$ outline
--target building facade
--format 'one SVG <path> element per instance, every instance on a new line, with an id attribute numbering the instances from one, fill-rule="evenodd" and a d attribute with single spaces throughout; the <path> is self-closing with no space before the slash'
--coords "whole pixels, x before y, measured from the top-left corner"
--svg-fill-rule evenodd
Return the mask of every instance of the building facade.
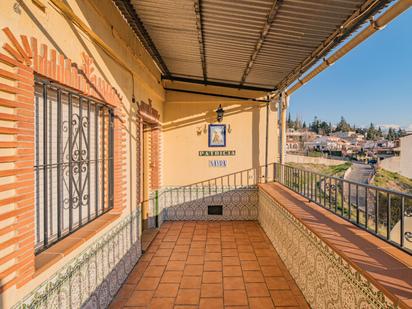
<path id="1" fill-rule="evenodd" d="M 40 300 L 50 293 L 47 303 L 61 307 L 99 304 L 106 307 L 141 254 L 140 241 L 142 230 L 154 226 L 154 210 L 148 200 L 156 190 L 195 182 L 264 164 L 266 139 L 268 137 L 268 159 L 273 163 L 276 150 L 277 128 L 271 125 L 266 136 L 266 112 L 272 124 L 277 122 L 277 111 L 272 103 L 266 111 L 266 103 L 246 101 L 241 97 L 260 97 L 263 93 L 215 87 L 225 98 L 167 90 L 158 68 L 113 3 L 113 1 L 68 1 L 69 6 L 80 20 L 68 18 L 56 5 L 43 1 L 2 1 L 0 5 L 2 50 L 0 57 L 1 160 L 1 267 L 2 308 L 24 305 L 47 304 Z M 226 126 L 226 147 L 208 147 L 209 124 L 217 123 L 215 111 L 220 104 L 225 113 L 221 124 Z M 212 89 L 198 84 L 189 89 L 176 82 L 172 85 L 177 89 L 198 91 Z M 85 279 L 87 269 L 93 269 L 94 277 Z M 202 155 L 215 150 L 222 151 L 217 155 Z M 66 203 L 62 210 L 58 208 L 59 203 Z M 108 253 L 114 249 L 116 253 L 112 256 Z"/>
<path id="2" fill-rule="evenodd" d="M 150 262 L 165 264 L 168 257 L 141 254 L 148 248 L 145 237 L 158 228 L 157 251 L 161 243 L 182 241 L 188 247 L 194 237 L 194 224 L 185 226 L 186 235 L 178 235 L 187 221 L 213 221 L 212 240 L 221 246 L 225 237 L 254 253 L 242 252 L 242 261 L 259 260 L 260 266 L 267 266 L 267 277 L 277 277 L 273 257 L 277 257 L 281 270 L 304 306 L 322 307 L 333 302 L 352 309 L 355 304 L 377 304 L 381 307 L 394 307 L 411 299 L 409 285 L 399 270 L 391 276 L 408 290 L 400 295 L 394 287 L 380 285 L 379 273 L 363 273 L 350 252 L 343 258 L 329 240 L 321 240 L 307 223 L 308 215 L 292 213 L 295 202 L 308 211 L 305 202 L 285 188 L 297 189 L 295 179 L 307 174 L 285 167 L 286 131 L 286 113 L 290 94 L 337 59 L 336 55 L 288 89 L 297 78 L 341 41 L 343 36 L 336 29 L 351 33 L 355 30 L 353 19 L 365 21 L 384 8 L 384 3 L 348 2 L 346 7 L 334 4 L 322 10 L 313 10 L 313 3 L 299 2 L 297 7 L 302 13 L 301 28 L 311 27 L 313 36 L 298 36 L 299 47 L 287 40 L 266 50 L 264 42 L 276 14 L 292 23 L 296 17 L 293 10 L 279 10 L 280 1 L 240 5 L 227 1 L 223 7 L 240 12 L 237 42 L 227 42 L 233 35 L 233 27 L 215 20 L 210 23 L 211 37 L 225 31 L 226 41 L 218 37 L 215 44 L 203 44 L 200 3 L 167 2 L 163 6 L 151 1 L 101 0 L 43 0 L 21 1 L 0 1 L 0 202 L 0 308 L 107 308 L 128 279 L 136 283 Z M 367 36 L 388 23 L 411 5 L 410 0 L 400 0 L 366 28 Z M 372 263 L 386 263 L 398 270 L 407 266 L 382 252 Z M 345 218 L 339 218 L 336 202 L 333 226 L 353 228 Z M 208 223 L 200 222 L 199 227 L 202 246 L 206 249 Z M 240 269 L 240 256 L 224 259 L 219 252 L 212 252 L 211 256 L 233 263 Z M 209 79 L 206 78 L 205 46 L 210 48 Z M 403 258 L 405 246 L 403 233 L 396 248 Z M 250 26 L 248 15 L 257 6 L 256 24 Z M 266 65 L 276 54 L 282 54 L 281 63 Z M 213 15 L 221 13 L 222 3 L 212 3 Z M 205 275 L 221 284 L 223 273 Z M 331 190 L 338 185 L 329 181 L 329 210 L 333 200 Z M 275 292 L 277 302 L 293 292 L 291 286 L 286 294 Z M 322 181 L 325 191 L 314 192 L 326 202 L 326 182 Z M 305 283 L 305 278 L 318 281 L 321 289 Z M 253 290 L 255 274 L 246 269 Z M 303 272 L 297 270 L 305 259 L 309 263 Z M 297 264 L 288 258 L 297 255 L 303 257 Z M 145 20 L 149 30 L 142 26 L 137 10 Z M 380 248 L 387 248 L 387 243 L 375 238 Z M 322 266 L 328 260 L 328 280 Z M 306 58 L 310 57 L 307 67 L 298 67 Z M 316 46 L 328 46 L 328 50 L 318 52 Z M 284 202 L 287 195 L 294 198 L 294 203 Z M 236 224 L 238 220 L 256 222 L 243 222 L 240 230 Z M 335 139 L 332 146 L 346 146 Z M 274 181 L 266 189 L 260 183 Z M 312 45 L 301 52 L 302 43 Z M 200 287 L 195 292 L 200 303 Z M 326 298 L 329 290 L 338 291 Z M 302 239 L 306 246 L 296 245 Z M 140 295 L 131 301 L 142 301 Z M 291 239 L 289 230 L 296 230 Z M 165 220 L 180 222 L 172 225 Z"/>

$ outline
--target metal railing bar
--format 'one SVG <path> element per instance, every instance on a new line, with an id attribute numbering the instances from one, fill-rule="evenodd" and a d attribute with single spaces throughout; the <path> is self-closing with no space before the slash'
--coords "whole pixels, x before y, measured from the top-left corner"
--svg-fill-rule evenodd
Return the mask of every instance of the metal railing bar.
<path id="1" fill-rule="evenodd" d="M 403 196 L 401 200 L 401 204 L 400 215 L 401 215 L 400 222 L 400 244 L 402 248 L 404 245 L 404 238 L 405 230 L 404 232 L 405 227 L 405 223 L 404 225 L 405 219 L 405 199 Z"/>
<path id="2" fill-rule="evenodd" d="M 69 155 L 68 153 L 69 162 L 68 166 L 69 172 L 69 222 L 69 231 L 73 230 L 72 229 L 73 223 L 73 212 L 72 214 L 73 206 L 73 186 L 72 181 L 73 173 L 72 162 L 73 158 L 72 139 L 73 134 L 72 129 L 72 98 L 71 94 L 68 95 L 69 111 L 68 116 L 69 132 L 68 136 L 69 144 Z"/>
<path id="3" fill-rule="evenodd" d="M 43 82 L 43 164 L 47 164 L 48 154 L 47 143 L 48 137 L 47 133 L 48 125 L 47 113 L 48 109 L 47 85 Z M 43 221 L 44 219 L 43 226 L 44 230 L 43 231 L 43 242 L 46 247 L 48 243 L 48 184 L 47 170 L 43 170 Z"/>
<path id="4" fill-rule="evenodd" d="M 79 177 L 78 175 L 79 187 L 78 207 L 79 209 L 79 224 L 81 227 L 82 219 L 82 195 L 81 193 L 83 189 L 82 188 L 82 165 L 81 160 L 82 162 L 82 133 L 83 135 L 82 128 L 83 130 L 82 121 L 82 115 L 83 117 L 82 108 L 82 103 L 83 99 L 79 97 L 79 122 L 78 127 L 79 145 L 78 154 L 79 158 L 78 169 Z"/>
<path id="5" fill-rule="evenodd" d="M 35 144 L 36 158 L 36 164 L 39 165 L 40 163 L 40 156 L 39 158 L 40 150 L 39 152 L 40 146 L 40 141 L 39 134 L 40 136 L 39 130 L 40 132 L 39 125 L 39 98 L 37 95 L 35 98 L 35 104 L 36 126 L 35 136 L 36 140 Z M 38 192 L 38 194 L 36 194 L 36 208 L 39 209 L 40 207 L 40 171 L 37 169 L 35 169 L 36 185 L 36 192 Z M 36 210 L 36 237 L 39 241 L 40 239 L 40 212 Z"/>
<path id="6" fill-rule="evenodd" d="M 387 193 L 387 200 L 388 198 L 387 207 L 387 223 L 386 221 L 387 229 L 387 238 L 389 241 L 391 237 L 390 236 L 391 216 L 391 197 L 390 193 Z"/>
<path id="7" fill-rule="evenodd" d="M 88 138 L 87 146 L 88 150 L 87 151 L 87 169 L 88 173 L 87 182 L 87 188 L 88 202 L 87 200 L 88 206 L 87 204 L 88 209 L 87 216 L 89 222 L 91 218 L 91 194 L 90 185 L 91 187 L 90 178 L 90 150 L 91 152 L 90 145 L 90 136 L 91 124 L 90 113 L 91 105 L 90 100 L 87 100 L 87 117 L 88 121 L 87 130 L 87 140 Z"/>
<path id="8" fill-rule="evenodd" d="M 359 210 L 360 212 L 359 205 L 359 185 L 356 185 L 356 221 L 358 225 L 359 223 L 359 213 L 360 215 Z"/>
<path id="9" fill-rule="evenodd" d="M 98 131 L 99 133 L 99 121 L 100 107 L 96 105 L 95 106 L 95 136 L 95 217 L 97 217 L 99 212 L 99 193 L 98 191 L 99 185 L 98 186 L 99 181 L 99 165 L 98 163 L 100 162 L 99 158 L 99 144 L 97 136 L 99 136 Z"/>
<path id="10" fill-rule="evenodd" d="M 290 189 L 316 203 L 320 206 L 339 216 L 364 230 L 410 254 L 412 251 L 409 247 L 405 247 L 405 202 L 407 198 L 412 199 L 411 195 L 399 192 L 395 192 L 374 186 L 347 181 L 341 178 L 320 175 L 307 170 L 302 171 L 298 168 L 291 167 L 287 165 L 279 165 L 281 169 L 285 169 L 285 179 L 276 179 L 281 183 Z M 382 236 L 379 232 L 379 211 L 380 197 L 384 193 L 386 197 L 386 235 Z M 370 205 L 369 196 L 373 197 L 370 192 L 375 192 L 375 206 L 374 231 L 369 228 L 369 211 Z M 312 190 L 305 190 L 301 185 L 310 183 L 309 187 L 311 187 L 313 177 L 315 180 L 315 192 L 319 183 L 320 192 L 315 194 L 314 198 L 312 198 Z M 391 231 L 396 223 L 400 223 L 400 237 L 399 241 L 392 239 Z M 352 220 L 352 207 L 356 208 L 356 217 Z M 348 198 L 347 213 L 345 204 L 345 194 Z M 345 191 L 345 185 L 349 187 Z M 397 215 L 400 207 L 400 215 Z M 398 204 L 398 198 L 400 202 L 400 206 Z"/>
<path id="11" fill-rule="evenodd" d="M 106 140 L 105 137 L 105 121 L 106 123 L 105 114 L 105 109 L 103 108 L 101 112 L 102 112 L 102 159 L 103 157 L 102 164 L 102 173 L 101 171 L 102 177 L 102 193 L 101 200 L 102 198 L 101 204 L 102 210 L 105 211 L 105 196 L 106 198 L 105 191 L 105 184 L 106 186 L 105 179 L 105 147 Z"/>
<path id="12" fill-rule="evenodd" d="M 61 104 L 61 93 L 59 89 L 57 92 L 57 167 L 58 165 L 57 172 L 57 214 L 58 215 L 57 222 L 58 238 L 61 238 L 62 218 L 63 218 L 62 213 L 62 204 L 63 190 L 61 190 L 61 133 L 62 135 L 61 128 L 61 115 L 62 111 Z"/>

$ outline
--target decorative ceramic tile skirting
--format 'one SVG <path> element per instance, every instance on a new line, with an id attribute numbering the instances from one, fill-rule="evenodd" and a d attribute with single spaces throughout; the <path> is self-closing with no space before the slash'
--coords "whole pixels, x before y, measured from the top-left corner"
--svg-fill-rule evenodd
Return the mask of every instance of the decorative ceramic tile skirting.
<path id="1" fill-rule="evenodd" d="M 326 308 L 396 308 L 392 301 L 374 286 L 361 274 L 345 261 L 325 243 L 320 239 L 284 208 L 263 191 L 259 190 L 259 222 L 263 228 L 311 307 L 319 309 Z"/>
<path id="2" fill-rule="evenodd" d="M 200 187 L 190 186 L 192 187 L 169 188 L 164 188 L 158 193 L 159 213 L 159 220 L 160 224 L 165 220 L 257 220 L 258 216 L 258 190 L 256 186 L 240 187 L 242 188 L 214 186 Z M 207 215 L 208 205 L 223 205 L 223 215 Z M 152 213 L 155 208 L 155 200 L 153 199 L 150 207 Z"/>
<path id="3" fill-rule="evenodd" d="M 140 232 L 140 208 L 134 213 L 123 219 L 114 227 L 95 241 L 87 248 L 31 293 L 13 307 L 14 309 L 33 308 L 61 309 L 66 308 L 82 308 L 86 309 L 107 308 L 141 255 Z"/>

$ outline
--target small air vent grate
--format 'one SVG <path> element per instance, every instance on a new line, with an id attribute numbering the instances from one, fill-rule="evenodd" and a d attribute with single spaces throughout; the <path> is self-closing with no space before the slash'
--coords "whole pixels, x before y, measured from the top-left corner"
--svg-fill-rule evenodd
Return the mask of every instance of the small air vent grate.
<path id="1" fill-rule="evenodd" d="M 223 206 L 221 205 L 209 205 L 208 208 L 208 215 L 223 215 Z"/>

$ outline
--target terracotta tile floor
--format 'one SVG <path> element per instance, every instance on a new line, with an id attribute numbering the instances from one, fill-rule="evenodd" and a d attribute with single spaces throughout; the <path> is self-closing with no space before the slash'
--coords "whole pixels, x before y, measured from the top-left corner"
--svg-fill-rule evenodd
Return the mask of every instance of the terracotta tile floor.
<path id="1" fill-rule="evenodd" d="M 303 296 L 273 247 L 256 221 L 207 222 L 203 221 L 165 222 L 148 250 L 136 265 L 111 305 L 111 308 L 205 308 L 209 309 L 220 308 L 254 308 L 258 309 L 271 308 L 309 308 Z"/>

